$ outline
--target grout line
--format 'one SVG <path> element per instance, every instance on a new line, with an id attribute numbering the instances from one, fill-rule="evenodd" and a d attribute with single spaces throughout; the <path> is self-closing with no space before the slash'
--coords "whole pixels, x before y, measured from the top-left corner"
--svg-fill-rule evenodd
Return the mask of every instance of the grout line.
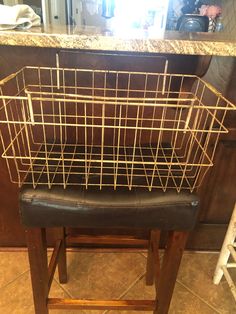
<path id="1" fill-rule="evenodd" d="M 219 255 L 220 253 L 220 251 L 214 250 L 210 251 L 212 250 L 206 251 L 208 250 L 184 250 L 184 254 L 206 254 Z"/>
<path id="2" fill-rule="evenodd" d="M 56 285 L 59 285 L 64 292 L 71 298 L 75 298 L 74 297 L 62 284 L 60 284 L 59 280 L 58 282 L 56 278 L 52 279 L 58 284 Z"/>
<path id="3" fill-rule="evenodd" d="M 74 296 L 62 285 L 54 278 L 53 281 L 55 281 L 58 286 L 71 298 L 74 298 Z"/>
<path id="4" fill-rule="evenodd" d="M 181 281 L 177 280 L 178 284 L 179 284 L 187 290 L 193 295 L 203 302 L 204 303 L 213 310 L 217 313 L 219 314 L 223 314 L 222 313 L 218 311 L 215 307 L 210 304 L 200 296 L 196 293 L 183 283 Z"/>
<path id="5" fill-rule="evenodd" d="M 137 253 L 146 258 L 147 258 L 147 255 L 146 254 L 148 253 L 144 252 L 139 252 Z"/>
<path id="6" fill-rule="evenodd" d="M 1 285 L 0 290 L 4 288 L 5 288 L 11 284 L 15 281 L 17 280 L 22 276 L 28 272 L 29 272 L 29 269 L 27 269 L 27 270 L 20 274 L 16 277 L 2 286 Z"/>
<path id="7" fill-rule="evenodd" d="M 120 299 L 127 294 L 130 290 L 130 289 L 134 287 L 134 285 L 144 277 L 146 273 L 146 271 L 140 275 L 135 279 L 133 283 L 131 283 L 129 287 L 117 298 Z"/>
<path id="8" fill-rule="evenodd" d="M 118 300 L 119 300 L 127 294 L 130 290 L 131 289 L 135 286 L 135 284 L 139 281 L 145 276 L 146 272 L 145 270 L 145 272 L 138 276 L 129 286 L 123 293 L 122 292 L 118 298 Z M 102 312 L 102 314 L 106 314 L 109 313 L 110 310 L 104 310 L 106 311 Z"/>

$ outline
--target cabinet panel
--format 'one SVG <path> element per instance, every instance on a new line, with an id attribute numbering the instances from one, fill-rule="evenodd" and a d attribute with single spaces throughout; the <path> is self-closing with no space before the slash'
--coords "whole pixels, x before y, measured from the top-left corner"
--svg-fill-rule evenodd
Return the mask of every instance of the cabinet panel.
<path id="1" fill-rule="evenodd" d="M 201 211 L 201 218 L 204 222 L 213 223 L 228 223 L 236 200 L 236 130 L 231 130 L 230 135 L 228 139 L 221 140 L 218 146 L 214 166 L 208 175 L 208 177 L 205 183 L 201 189 L 200 195 L 202 200 Z"/>

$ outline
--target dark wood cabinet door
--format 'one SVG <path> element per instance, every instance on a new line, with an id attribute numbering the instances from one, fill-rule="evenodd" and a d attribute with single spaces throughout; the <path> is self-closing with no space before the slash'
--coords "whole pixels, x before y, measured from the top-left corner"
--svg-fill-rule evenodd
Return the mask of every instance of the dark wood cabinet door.
<path id="1" fill-rule="evenodd" d="M 228 135 L 224 138 L 220 140 L 214 162 L 214 166 L 208 175 L 206 182 L 201 189 L 200 196 L 202 197 L 202 201 L 200 219 L 202 221 L 210 223 L 228 223 L 231 216 L 234 205 L 236 201 L 236 129 L 230 129 Z"/>

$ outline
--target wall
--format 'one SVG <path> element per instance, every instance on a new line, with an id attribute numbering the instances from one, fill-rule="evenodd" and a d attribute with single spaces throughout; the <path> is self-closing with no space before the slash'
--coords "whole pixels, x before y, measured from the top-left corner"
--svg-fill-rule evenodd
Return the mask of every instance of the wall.
<path id="1" fill-rule="evenodd" d="M 228 96 L 233 102 L 236 98 L 236 94 L 234 90 L 230 87 L 230 83 L 234 75 L 235 69 L 235 58 L 231 57 L 214 57 L 212 60 L 211 65 L 205 79 L 211 83 L 220 91 Z M 223 18 L 223 32 L 228 35 L 229 34 L 235 34 L 236 30 L 236 0 L 223 0 L 221 3 L 223 10 L 222 16 Z"/>
<path id="2" fill-rule="evenodd" d="M 234 0 L 226 0 L 224 1 L 223 2 L 223 17 L 224 31 L 231 34 L 235 33 L 236 29 L 236 1 Z"/>
<path id="3" fill-rule="evenodd" d="M 41 0 L 24 0 L 23 3 L 29 5 L 33 5 L 37 7 L 41 7 Z"/>

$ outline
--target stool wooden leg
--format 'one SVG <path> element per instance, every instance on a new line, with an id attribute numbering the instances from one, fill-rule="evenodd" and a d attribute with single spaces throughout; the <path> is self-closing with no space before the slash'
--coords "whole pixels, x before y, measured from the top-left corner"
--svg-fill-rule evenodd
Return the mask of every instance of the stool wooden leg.
<path id="1" fill-rule="evenodd" d="M 188 236 L 188 232 L 170 231 L 168 237 L 167 244 L 164 255 L 161 270 L 160 279 L 156 286 L 158 304 L 157 309 L 153 312 L 156 314 L 167 314 L 168 312 L 172 296 L 176 280 L 180 264 L 183 253 Z"/>
<path id="2" fill-rule="evenodd" d="M 160 235 L 160 231 L 158 230 L 151 230 L 150 234 L 148 252 L 147 260 L 146 277 L 146 285 L 153 285 L 154 281 L 154 277 L 156 280 L 159 275 L 160 271 L 159 249 Z"/>
<path id="3" fill-rule="evenodd" d="M 26 231 L 26 237 L 28 248 L 28 252 L 30 267 L 31 278 L 33 294 L 35 310 L 35 314 L 48 314 L 47 304 L 48 290 L 48 272 L 47 257 L 46 234 L 45 229 L 37 228 L 27 228 Z"/>
<path id="4" fill-rule="evenodd" d="M 61 241 L 61 246 L 59 255 L 58 264 L 58 268 L 59 282 L 62 283 L 67 283 L 67 268 L 66 253 L 66 249 L 65 232 L 65 228 L 60 228 L 59 232 L 59 236 L 62 242 Z"/>

